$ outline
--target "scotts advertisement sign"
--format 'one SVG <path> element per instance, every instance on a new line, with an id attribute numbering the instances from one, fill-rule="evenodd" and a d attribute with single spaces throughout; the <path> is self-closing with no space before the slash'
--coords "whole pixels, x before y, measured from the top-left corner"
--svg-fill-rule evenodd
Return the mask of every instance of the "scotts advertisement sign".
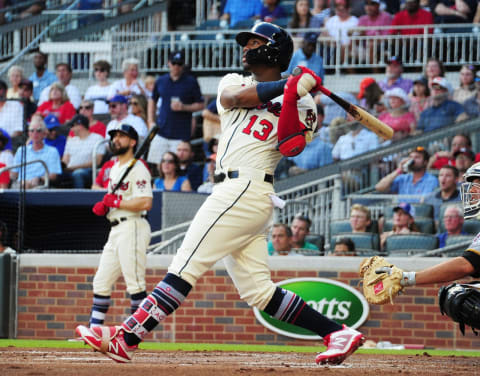
<path id="1" fill-rule="evenodd" d="M 278 286 L 295 293 L 304 299 L 308 305 L 324 315 L 340 324 L 344 324 L 352 328 L 359 328 L 366 320 L 369 313 L 369 307 L 368 303 L 361 293 L 346 284 L 333 280 L 321 278 L 297 278 L 287 280 L 277 283 Z M 293 338 L 311 340 L 318 340 L 322 338 L 311 331 L 278 320 L 265 313 L 254 308 L 254 314 L 261 324 L 267 328 L 279 334 Z"/>

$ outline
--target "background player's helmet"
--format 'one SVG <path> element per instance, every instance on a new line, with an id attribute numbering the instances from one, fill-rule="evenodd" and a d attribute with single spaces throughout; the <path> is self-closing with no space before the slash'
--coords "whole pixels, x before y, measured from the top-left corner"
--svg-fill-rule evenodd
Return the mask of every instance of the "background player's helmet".
<path id="1" fill-rule="evenodd" d="M 139 139 L 138 134 L 134 127 L 128 124 L 121 124 L 108 132 L 109 135 L 112 141 L 116 132 L 121 132 L 125 134 L 136 141 L 136 146 L 135 144 L 134 151 L 135 151 L 138 145 L 138 143 Z"/>
<path id="2" fill-rule="evenodd" d="M 461 196 L 463 204 L 464 210 L 464 218 L 468 219 L 476 217 L 480 211 L 480 184 L 472 182 L 476 178 L 480 178 L 480 163 L 477 163 L 468 168 L 464 176 L 464 182 L 461 186 Z M 476 192 L 471 192 L 474 187 Z"/>
<path id="3" fill-rule="evenodd" d="M 292 56 L 294 47 L 292 38 L 284 29 L 274 24 L 266 22 L 262 22 L 255 24 L 249 32 L 241 32 L 236 35 L 236 42 L 243 47 L 247 44 L 249 39 L 253 37 L 260 37 L 267 40 L 267 44 L 247 52 L 246 57 L 248 64 L 253 65 L 259 64 L 272 65 L 276 65 L 280 67 L 281 71 L 285 71 L 288 67 L 290 60 Z"/>

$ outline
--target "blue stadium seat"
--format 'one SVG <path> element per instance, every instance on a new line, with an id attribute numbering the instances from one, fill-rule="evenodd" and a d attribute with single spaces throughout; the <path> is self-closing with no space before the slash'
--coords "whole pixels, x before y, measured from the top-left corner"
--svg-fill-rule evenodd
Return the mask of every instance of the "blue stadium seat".
<path id="1" fill-rule="evenodd" d="M 411 233 L 413 234 L 403 234 L 390 236 L 386 239 L 385 250 L 390 256 L 410 256 L 416 253 L 438 248 L 438 239 L 435 235 L 431 234 Z"/>

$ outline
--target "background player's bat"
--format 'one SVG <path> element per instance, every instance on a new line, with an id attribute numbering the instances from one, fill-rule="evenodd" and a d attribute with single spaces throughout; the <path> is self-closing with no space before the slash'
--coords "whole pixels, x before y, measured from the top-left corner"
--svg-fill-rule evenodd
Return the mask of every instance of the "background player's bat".
<path id="1" fill-rule="evenodd" d="M 338 104 L 356 120 L 379 136 L 386 140 L 392 139 L 394 133 L 392 128 L 369 113 L 358 106 L 348 102 L 341 98 L 324 87 L 320 85 L 319 90 Z M 293 70 L 292 74 L 295 75 L 301 74 L 301 69 L 297 67 Z"/>
<path id="2" fill-rule="evenodd" d="M 135 153 L 133 158 L 123 174 L 112 190 L 111 194 L 114 194 L 117 190 L 122 184 L 125 178 L 132 169 L 139 158 L 141 158 L 145 153 L 158 130 L 158 125 L 154 125 L 150 130 L 145 139 L 142 143 L 137 149 Z"/>

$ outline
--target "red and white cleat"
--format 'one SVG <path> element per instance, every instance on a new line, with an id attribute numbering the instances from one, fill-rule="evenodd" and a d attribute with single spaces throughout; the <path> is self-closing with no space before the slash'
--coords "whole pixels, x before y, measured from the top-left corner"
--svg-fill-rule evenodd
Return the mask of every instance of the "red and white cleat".
<path id="1" fill-rule="evenodd" d="M 362 333 L 361 333 L 344 325 L 341 330 L 331 333 L 324 338 L 324 343 L 327 347 L 327 350 L 321 353 L 316 356 L 316 364 L 333 364 L 337 365 L 340 364 L 359 347 L 364 343 L 365 339 Z"/>
<path id="2" fill-rule="evenodd" d="M 132 361 L 131 353 L 139 347 L 137 346 L 128 346 L 125 342 L 123 334 L 124 332 L 121 326 L 108 327 L 106 326 L 99 326 L 91 328 L 81 325 L 76 327 L 76 333 L 81 337 L 84 342 L 95 350 L 101 352 L 117 362 L 122 363 L 127 363 Z"/>

